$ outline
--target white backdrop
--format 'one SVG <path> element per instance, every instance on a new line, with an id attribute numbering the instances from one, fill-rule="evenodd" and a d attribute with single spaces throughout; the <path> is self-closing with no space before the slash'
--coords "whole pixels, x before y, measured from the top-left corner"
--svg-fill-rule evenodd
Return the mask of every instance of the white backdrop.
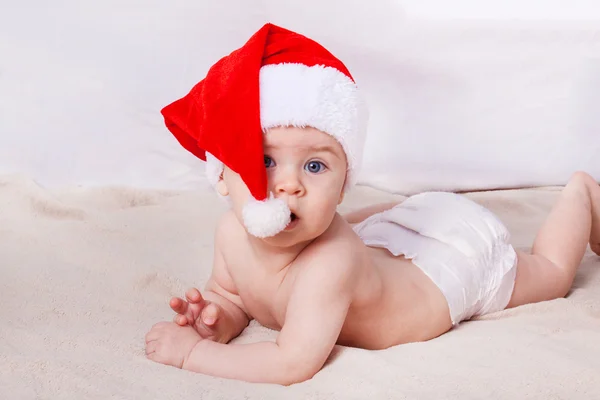
<path id="1" fill-rule="evenodd" d="M 114 184 L 169 188 L 204 187 L 203 164 L 184 151 L 165 130 L 159 109 L 188 91 L 217 59 L 240 46 L 267 20 L 305 34 L 321 42 L 346 62 L 366 94 L 371 108 L 371 122 L 361 183 L 405 194 L 428 189 L 461 190 L 563 183 L 574 169 L 585 169 L 600 178 L 600 6 L 595 0 L 563 1 L 555 0 L 453 1 L 451 7 L 443 0 L 314 1 L 181 0 L 170 2 L 154 0 L 108 0 L 98 2 L 23 0 L 19 2 L 0 0 L 0 173 L 23 173 L 46 185 L 89 185 Z"/>

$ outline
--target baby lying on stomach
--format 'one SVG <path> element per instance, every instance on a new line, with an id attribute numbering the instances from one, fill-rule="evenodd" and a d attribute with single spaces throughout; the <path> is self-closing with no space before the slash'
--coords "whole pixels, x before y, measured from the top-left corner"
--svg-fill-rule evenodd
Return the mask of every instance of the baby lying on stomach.
<path id="1" fill-rule="evenodd" d="M 183 298 L 170 299 L 175 322 L 159 322 L 146 334 L 146 354 L 150 360 L 205 374 L 248 381 L 290 384 L 309 379 L 323 367 L 335 344 L 379 350 L 402 343 L 431 340 L 468 318 L 530 303 L 555 299 L 567 295 L 588 243 L 600 255 L 600 188 L 590 175 L 575 172 L 537 235 L 530 253 L 514 251 L 506 228 L 491 212 L 462 196 L 450 193 L 430 192 L 412 196 L 403 202 L 367 207 L 342 217 L 335 211 L 355 179 L 360 163 L 366 125 L 358 90 L 344 65 L 318 44 L 298 34 L 267 23 L 240 49 L 219 61 L 189 94 L 162 110 L 168 128 L 185 148 L 207 162 L 207 173 L 219 194 L 228 198 L 232 208 L 222 216 L 216 228 L 213 271 L 203 293 L 192 287 Z M 228 343 L 242 332 L 251 319 L 280 332 L 275 342 L 235 344 Z M 261 99 L 255 108 L 247 105 L 250 98 Z M 239 110 L 253 109 L 256 114 Z"/>

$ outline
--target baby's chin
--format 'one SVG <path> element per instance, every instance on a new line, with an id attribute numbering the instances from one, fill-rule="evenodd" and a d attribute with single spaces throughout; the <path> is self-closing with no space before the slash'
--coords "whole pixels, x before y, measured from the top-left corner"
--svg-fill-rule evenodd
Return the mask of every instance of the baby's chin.
<path id="1" fill-rule="evenodd" d="M 297 226 L 290 230 L 286 230 L 282 231 L 274 236 L 262 238 L 261 240 L 266 243 L 272 246 L 282 248 L 286 248 L 293 247 L 304 244 L 308 242 L 312 241 L 321 235 L 318 233 L 310 232 L 306 230 L 302 230 L 299 226 Z"/>
<path id="2" fill-rule="evenodd" d="M 333 215 L 330 219 L 326 217 L 319 219 L 317 224 L 313 221 L 307 221 L 300 217 L 295 221 L 291 223 L 289 227 L 274 236 L 261 239 L 266 243 L 279 248 L 292 247 L 309 243 L 323 235 L 329 228 L 333 219 Z M 322 222 L 329 221 L 326 225 Z"/>

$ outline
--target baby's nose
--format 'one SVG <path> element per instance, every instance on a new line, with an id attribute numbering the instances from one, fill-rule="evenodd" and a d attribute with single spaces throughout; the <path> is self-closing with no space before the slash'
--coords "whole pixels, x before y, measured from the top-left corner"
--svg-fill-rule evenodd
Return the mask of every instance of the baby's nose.
<path id="1" fill-rule="evenodd" d="M 304 192 L 304 188 L 300 180 L 295 174 L 288 174 L 280 178 L 275 186 L 275 192 L 279 194 L 285 194 L 290 195 L 301 196 Z"/>

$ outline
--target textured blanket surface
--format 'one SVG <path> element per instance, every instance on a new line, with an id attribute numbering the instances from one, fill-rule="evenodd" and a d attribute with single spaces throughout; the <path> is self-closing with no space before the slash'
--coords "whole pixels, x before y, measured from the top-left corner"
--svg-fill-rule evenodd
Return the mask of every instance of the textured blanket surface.
<path id="1" fill-rule="evenodd" d="M 144 335 L 155 322 L 173 319 L 167 302 L 172 295 L 182 295 L 188 286 L 202 287 L 211 269 L 213 232 L 217 218 L 227 207 L 212 191 L 185 192 L 142 190 L 124 187 L 45 189 L 23 176 L 1 176 L 0 189 L 0 398 L 9 399 L 442 399 L 504 398 L 509 399 L 585 399 L 600 398 L 600 258 L 588 250 L 568 298 L 507 310 L 461 324 L 457 329 L 428 342 L 403 345 L 377 352 L 338 346 L 323 369 L 310 381 L 288 387 L 232 381 L 205 376 L 151 362 L 144 356 Z M 513 245 L 527 249 L 558 193 L 558 187 L 471 193 L 465 194 L 496 212 L 512 232 Z M 343 203 L 342 211 L 397 197 L 361 186 Z M 276 333 L 253 322 L 236 341 L 275 340 Z"/>

